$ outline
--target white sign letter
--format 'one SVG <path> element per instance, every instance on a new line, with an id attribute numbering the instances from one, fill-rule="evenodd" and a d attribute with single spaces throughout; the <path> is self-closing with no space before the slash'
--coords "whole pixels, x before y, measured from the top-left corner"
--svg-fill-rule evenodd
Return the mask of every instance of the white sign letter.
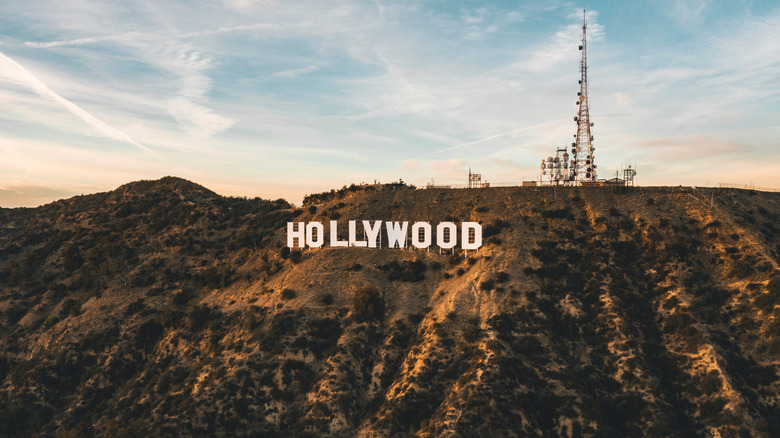
<path id="1" fill-rule="evenodd" d="M 400 222 L 393 222 L 385 221 L 388 239 L 388 248 L 394 248 L 397 243 L 399 248 L 405 248 L 406 239 L 408 228 L 408 221 Z"/>
<path id="2" fill-rule="evenodd" d="M 445 249 L 450 249 L 456 246 L 457 242 L 457 227 L 454 223 L 450 222 L 443 222 L 438 224 L 436 233 L 437 235 L 437 244 L 440 248 Z"/>
<path id="3" fill-rule="evenodd" d="M 343 240 L 338 240 L 337 229 L 337 225 L 338 225 L 337 221 L 331 220 L 330 223 L 330 247 L 346 247 L 348 244 L 348 242 Z"/>
<path id="4" fill-rule="evenodd" d="M 462 222 L 462 249 L 467 250 L 475 250 L 481 247 L 482 243 L 482 228 L 480 224 L 476 222 Z"/>
<path id="5" fill-rule="evenodd" d="M 366 232 L 368 240 L 368 246 L 371 248 L 377 248 L 377 239 L 381 230 L 382 221 L 375 221 L 373 228 L 368 220 L 363 220 L 363 226 Z"/>
<path id="6" fill-rule="evenodd" d="M 311 222 L 306 225 L 306 242 L 309 247 L 318 248 L 322 246 L 324 242 L 324 229 L 323 225 L 319 222 Z M 314 232 L 316 229 L 316 236 L 317 240 L 314 240 Z"/>
<path id="7" fill-rule="evenodd" d="M 367 241 L 363 240 L 358 241 L 356 234 L 356 221 L 350 220 L 348 224 L 349 226 L 349 246 L 362 247 L 367 247 Z"/>
<path id="8" fill-rule="evenodd" d="M 413 224 L 411 231 L 411 242 L 414 247 L 419 248 L 428 248 L 431 244 L 432 238 L 431 236 L 432 232 L 431 225 L 426 222 L 417 222 Z M 420 234 L 423 234 L 422 239 L 420 238 Z"/>
<path id="9" fill-rule="evenodd" d="M 302 249 L 305 245 L 305 231 L 304 222 L 298 222 L 298 229 L 294 230 L 295 222 L 287 222 L 287 246 L 291 248 L 295 248 L 294 239 L 298 238 L 298 246 Z"/>

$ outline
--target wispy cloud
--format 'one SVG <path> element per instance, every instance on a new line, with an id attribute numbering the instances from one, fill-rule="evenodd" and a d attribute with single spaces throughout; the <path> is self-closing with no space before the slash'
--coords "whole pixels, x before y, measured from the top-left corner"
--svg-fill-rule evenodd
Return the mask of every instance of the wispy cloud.
<path id="1" fill-rule="evenodd" d="M 109 125 L 67 99 L 64 98 L 52 90 L 21 65 L 0 52 L 0 74 L 7 79 L 34 91 L 43 97 L 51 99 L 107 137 L 131 144 L 153 155 L 157 155 L 153 150 L 143 145 L 136 141 L 127 134 Z"/>
<path id="2" fill-rule="evenodd" d="M 571 64 L 571 61 L 577 59 L 579 55 L 578 47 L 581 41 L 582 29 L 582 24 L 570 24 L 557 31 L 547 43 L 542 46 L 531 51 L 531 55 L 529 59 L 520 63 L 524 68 L 533 72 L 548 72 L 564 63 Z M 587 27 L 587 37 L 589 42 L 600 41 L 604 35 L 604 27 L 597 22 L 598 14 L 594 11 L 590 11 L 587 15 L 588 22 Z M 572 19 L 579 18 L 581 21 L 582 16 L 572 15 Z"/>
<path id="3" fill-rule="evenodd" d="M 496 134 L 477 140 L 460 144 L 431 152 L 428 155 L 446 152 L 490 141 L 499 138 L 511 136 L 515 135 L 521 132 L 527 131 L 553 124 L 556 124 L 567 119 L 561 119 L 528 126 L 504 133 Z"/>
<path id="4" fill-rule="evenodd" d="M 272 76 L 278 78 L 294 78 L 311 73 L 317 71 L 320 67 L 316 65 L 310 65 L 308 66 L 299 68 L 280 71 L 273 74 Z"/>
<path id="5" fill-rule="evenodd" d="M 120 41 L 132 38 L 137 38 L 144 35 L 136 32 L 130 32 L 118 35 L 111 35 L 79 38 L 66 40 L 44 41 L 45 42 L 27 41 L 23 44 L 28 47 L 39 48 L 50 48 L 76 46 L 87 45 L 105 42 L 108 41 Z"/>
<path id="6" fill-rule="evenodd" d="M 90 45 L 109 42 L 123 47 L 140 60 L 156 68 L 161 69 L 178 77 L 179 82 L 175 96 L 168 97 L 167 101 L 163 106 L 185 131 L 195 136 L 208 138 L 231 127 L 236 120 L 218 114 L 207 106 L 209 102 L 208 94 L 212 88 L 212 80 L 204 73 L 214 66 L 213 59 L 182 40 L 211 33 L 227 32 L 246 29 L 220 28 L 212 31 L 179 33 L 167 31 L 159 35 L 152 35 L 135 32 L 129 32 L 113 35 L 44 42 L 25 42 L 26 46 L 43 49 L 53 49 L 66 47 Z M 165 42 L 159 43 L 162 36 Z"/>

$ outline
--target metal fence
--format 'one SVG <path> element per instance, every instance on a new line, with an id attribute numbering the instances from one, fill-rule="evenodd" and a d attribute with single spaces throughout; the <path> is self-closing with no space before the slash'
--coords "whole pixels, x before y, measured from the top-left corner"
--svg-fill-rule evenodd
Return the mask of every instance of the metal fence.
<path id="1" fill-rule="evenodd" d="M 780 192 L 780 188 L 775 188 L 763 187 L 755 186 L 755 184 L 743 184 L 719 183 L 719 188 L 732 188 L 752 190 L 770 192 Z"/>
<path id="2" fill-rule="evenodd" d="M 524 184 L 521 182 L 503 182 L 495 183 L 489 182 L 491 183 L 483 183 L 482 187 L 474 187 L 477 188 L 481 188 L 504 187 L 519 187 Z M 464 189 L 469 188 L 469 184 L 449 184 L 445 185 L 428 185 L 421 188 L 449 189 Z"/>

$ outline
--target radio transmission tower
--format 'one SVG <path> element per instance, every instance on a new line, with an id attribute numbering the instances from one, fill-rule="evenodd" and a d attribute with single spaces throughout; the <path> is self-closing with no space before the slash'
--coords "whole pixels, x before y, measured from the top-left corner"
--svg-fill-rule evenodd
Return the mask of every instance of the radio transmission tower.
<path id="1" fill-rule="evenodd" d="M 596 182 L 596 166 L 594 160 L 594 147 L 592 143 L 594 138 L 591 131 L 594 124 L 590 122 L 589 113 L 587 70 L 586 16 L 583 10 L 582 42 L 579 48 L 582 53 L 580 69 L 581 70 L 580 89 L 577 102 L 578 107 L 578 115 L 573 118 L 577 125 L 577 132 L 574 136 L 576 141 L 572 143 L 572 159 L 574 166 L 574 172 L 570 172 L 570 179 L 577 182 Z"/>

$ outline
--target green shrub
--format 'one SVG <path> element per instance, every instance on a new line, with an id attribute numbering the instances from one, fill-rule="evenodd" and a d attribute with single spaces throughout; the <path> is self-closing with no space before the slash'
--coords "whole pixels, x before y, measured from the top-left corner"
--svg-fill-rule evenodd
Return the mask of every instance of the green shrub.
<path id="1" fill-rule="evenodd" d="M 721 397 L 714 398 L 716 399 L 706 401 L 701 404 L 699 408 L 699 412 L 702 418 L 710 418 L 714 417 L 718 415 L 722 412 L 723 408 L 727 403 L 725 399 Z"/>
<path id="2" fill-rule="evenodd" d="M 573 219 L 573 215 L 568 207 L 563 208 L 548 210 L 541 212 L 542 217 L 550 219 L 550 218 L 559 219 Z"/>
<path id="3" fill-rule="evenodd" d="M 775 307 L 773 306 L 780 304 L 780 275 L 771 279 L 767 286 L 767 292 L 756 297 L 754 301 L 755 306 L 760 309 L 765 311 L 769 311 Z"/>
<path id="4" fill-rule="evenodd" d="M 770 293 L 779 294 L 780 294 L 780 275 L 773 277 L 768 283 L 767 288 Z"/>
<path id="5" fill-rule="evenodd" d="M 295 298 L 297 295 L 295 291 L 291 289 L 287 288 L 286 288 L 282 290 L 281 294 L 281 298 L 285 300 L 289 300 Z"/>
<path id="6" fill-rule="evenodd" d="M 379 292 L 373 287 L 367 286 L 359 289 L 354 293 L 352 301 L 354 314 L 360 320 L 370 321 L 373 320 L 380 320 L 383 318 L 385 311 L 385 303 Z"/>
<path id="7" fill-rule="evenodd" d="M 63 252 L 63 263 L 65 268 L 67 272 L 72 272 L 81 267 L 84 262 L 84 260 L 80 253 L 79 248 L 75 245 L 69 245 Z"/>
<path id="8" fill-rule="evenodd" d="M 186 317 L 187 327 L 192 331 L 197 331 L 203 328 L 210 320 L 217 319 L 219 316 L 219 312 L 214 310 L 206 305 L 193 305 L 186 313 Z"/>
<path id="9" fill-rule="evenodd" d="M 139 347 L 148 348 L 156 344 L 162 336 L 165 328 L 157 321 L 150 320 L 143 323 L 138 327 L 136 334 L 136 343 Z"/>
<path id="10" fill-rule="evenodd" d="M 663 309 L 669 310 L 674 309 L 679 303 L 679 299 L 675 296 L 673 296 L 668 299 L 667 299 L 663 305 Z"/>
<path id="11" fill-rule="evenodd" d="M 488 279 L 481 282 L 479 286 L 480 290 L 485 291 L 489 291 L 493 289 L 494 289 L 495 285 L 493 280 L 492 279 Z"/>
<path id="12" fill-rule="evenodd" d="M 719 391 L 722 387 L 722 381 L 717 371 L 712 370 L 700 378 L 699 383 L 699 388 L 704 395 L 710 395 Z"/>
<path id="13" fill-rule="evenodd" d="M 398 280 L 408 282 L 418 282 L 424 280 L 427 267 L 425 263 L 419 260 L 411 261 L 406 260 L 400 263 L 397 261 L 393 261 L 387 264 L 378 266 L 379 269 L 387 272 L 388 279 L 392 281 Z"/>
<path id="14" fill-rule="evenodd" d="M 61 310 L 59 314 L 60 318 L 63 318 L 69 315 L 77 315 L 81 313 L 81 303 L 74 299 L 70 298 L 65 300 L 62 306 Z"/>
<path id="15" fill-rule="evenodd" d="M 488 224 L 483 227 L 483 239 L 486 239 L 499 233 L 501 229 L 506 228 L 510 226 L 509 222 L 501 220 L 497 220 Z"/>
<path id="16" fill-rule="evenodd" d="M 55 315 L 50 315 L 44 322 L 44 326 L 48 328 L 53 326 L 59 322 L 60 318 L 59 317 Z"/>
<path id="17" fill-rule="evenodd" d="M 730 275 L 739 279 L 746 278 L 754 273 L 754 269 L 752 264 L 745 260 L 736 260 L 731 263 Z"/>
<path id="18" fill-rule="evenodd" d="M 482 335 L 482 331 L 479 326 L 479 321 L 475 319 L 470 319 L 467 323 L 464 329 L 463 334 L 464 338 L 467 342 L 472 343 L 480 339 Z"/>

